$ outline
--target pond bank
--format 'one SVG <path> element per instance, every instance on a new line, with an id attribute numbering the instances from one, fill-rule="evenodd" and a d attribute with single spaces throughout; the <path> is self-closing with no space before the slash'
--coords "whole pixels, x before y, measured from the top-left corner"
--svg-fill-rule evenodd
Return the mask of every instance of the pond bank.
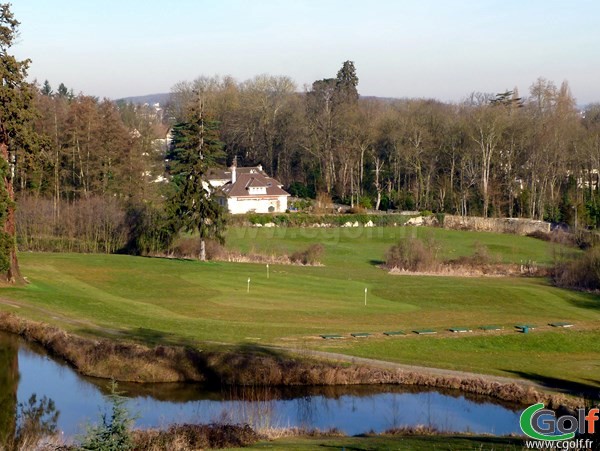
<path id="1" fill-rule="evenodd" d="M 105 339 L 81 337 L 47 324 L 21 318 L 11 313 L 1 312 L 0 317 L 0 330 L 19 335 L 29 342 L 42 345 L 50 354 L 62 358 L 82 375 L 139 383 L 176 382 L 200 382 L 219 385 L 266 386 L 397 384 L 460 390 L 465 393 L 476 394 L 525 405 L 542 402 L 550 409 L 573 409 L 584 401 L 557 394 L 543 392 L 529 384 L 514 382 L 503 383 L 492 377 L 473 375 L 445 375 L 441 369 L 429 372 L 423 368 L 413 371 L 399 368 L 323 360 L 314 355 L 295 355 L 283 349 L 253 346 L 240 346 L 217 351 L 202 350 L 194 347 L 172 346 L 157 346 L 153 348 L 129 342 Z"/>

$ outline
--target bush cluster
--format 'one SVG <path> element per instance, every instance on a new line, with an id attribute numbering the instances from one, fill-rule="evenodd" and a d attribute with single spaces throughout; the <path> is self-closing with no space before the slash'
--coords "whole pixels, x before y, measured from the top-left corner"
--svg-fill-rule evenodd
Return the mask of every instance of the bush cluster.
<path id="1" fill-rule="evenodd" d="M 199 237 L 195 236 L 185 236 L 176 239 L 172 246 L 170 255 L 174 257 L 181 258 L 196 259 L 199 257 L 201 250 L 201 243 Z M 205 251 L 207 260 L 218 260 L 224 258 L 226 254 L 224 247 L 216 241 L 212 240 L 205 240 Z"/>
<path id="2" fill-rule="evenodd" d="M 325 249 L 323 245 L 319 243 L 313 244 L 304 250 L 298 251 L 294 253 L 290 256 L 290 260 L 294 263 L 299 263 L 305 265 L 312 265 L 320 263 L 320 259 L 323 254 Z"/>
<path id="3" fill-rule="evenodd" d="M 437 254 L 438 250 L 437 243 L 432 239 L 425 242 L 417 238 L 409 237 L 401 240 L 395 245 L 391 247 L 388 251 L 385 264 L 387 268 L 391 269 L 395 268 L 410 271 L 430 271 L 438 269 L 440 265 Z"/>
<path id="4" fill-rule="evenodd" d="M 551 276 L 554 284 L 561 287 L 582 290 L 600 290 L 600 247 L 593 247 L 586 251 L 583 256 L 571 261 L 563 262 L 556 264 L 552 271 Z"/>

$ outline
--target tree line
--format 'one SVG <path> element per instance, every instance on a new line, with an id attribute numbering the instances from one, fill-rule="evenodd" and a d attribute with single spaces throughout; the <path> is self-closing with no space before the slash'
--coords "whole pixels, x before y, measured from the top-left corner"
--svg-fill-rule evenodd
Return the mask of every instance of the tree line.
<path id="1" fill-rule="evenodd" d="M 102 100 L 82 94 L 76 95 L 62 84 L 55 93 L 49 82 L 34 88 L 32 96 L 36 144 L 22 147 L 15 155 L 15 191 L 24 209 L 19 209 L 20 239 L 26 248 L 112 252 L 125 244 L 141 253 L 163 249 L 176 227 L 164 224 L 164 218 L 179 211 L 167 202 L 181 187 L 181 165 L 191 161 L 189 152 L 178 148 L 182 142 L 200 138 L 198 106 L 217 149 L 205 160 L 199 178 L 210 166 L 231 164 L 235 157 L 240 165 L 261 165 L 297 197 L 314 197 L 321 192 L 356 209 L 433 211 L 465 215 L 523 217 L 566 223 L 576 226 L 597 226 L 600 219 L 597 190 L 600 162 L 600 106 L 595 104 L 580 112 L 566 82 L 557 87 L 553 82 L 540 78 L 531 85 L 528 97 L 521 97 L 516 89 L 495 94 L 473 93 L 460 103 L 445 103 L 429 99 L 395 99 L 361 98 L 358 93 L 358 79 L 353 62 L 346 61 L 335 77 L 316 81 L 301 92 L 289 77 L 261 75 L 240 83 L 230 77 L 204 77 L 175 85 L 165 114 L 159 116 L 153 107 Z M 165 143 L 168 129 L 172 138 L 170 147 Z"/>
<path id="2" fill-rule="evenodd" d="M 173 89 L 170 115 L 177 118 L 199 95 L 204 99 L 208 112 L 220 125 L 220 134 L 229 163 L 236 157 L 243 164 L 262 164 L 270 174 L 281 180 L 292 194 L 311 198 L 324 191 L 341 203 L 375 209 L 426 210 L 464 215 L 525 217 L 572 224 L 596 226 L 599 220 L 597 189 L 600 151 L 600 105 L 594 104 L 580 111 L 566 81 L 559 86 L 543 78 L 533 81 L 527 96 L 521 96 L 516 89 L 496 93 L 472 93 L 459 103 L 446 103 L 430 99 L 396 99 L 360 98 L 357 91 L 358 81 L 354 64 L 347 60 L 335 77 L 316 81 L 301 92 L 289 77 L 261 75 L 241 83 L 230 77 L 201 77 L 191 82 L 178 83 Z"/>
<path id="3" fill-rule="evenodd" d="M 355 209 L 414 210 L 467 215 L 523 217 L 595 227 L 600 223 L 598 190 L 600 163 L 600 105 L 593 104 L 580 111 L 566 81 L 559 86 L 541 77 L 532 83 L 526 96 L 521 96 L 516 89 L 494 93 L 472 93 L 461 102 L 446 103 L 431 99 L 388 99 L 359 97 L 359 79 L 353 61 L 344 62 L 335 77 L 320 79 L 300 89 L 290 77 L 262 75 L 240 82 L 229 76 L 204 76 L 175 84 L 163 115 L 150 106 L 121 103 L 80 94 L 61 83 L 55 91 L 48 80 L 41 85 L 25 81 L 30 60 L 18 61 L 9 52 L 19 25 L 7 5 L 0 5 L 2 74 L 0 128 L 0 175 L 4 181 L 0 190 L 0 270 L 11 280 L 19 277 L 13 242 L 17 228 L 19 243 L 26 249 L 147 253 L 158 252 L 168 247 L 181 228 L 198 231 L 203 238 L 222 237 L 222 213 L 199 186 L 191 186 L 190 180 L 200 180 L 211 166 L 231 164 L 235 158 L 240 165 L 263 165 L 267 172 L 280 180 L 293 196 L 308 198 L 323 195 Z"/>
<path id="4" fill-rule="evenodd" d="M 75 96 L 64 87 L 55 94 L 47 82 L 35 92 L 35 130 L 42 139 L 41 145 L 26 148 L 16 155 L 15 187 L 17 194 L 53 199 L 53 215 L 60 216 L 61 201 L 74 201 L 95 196 L 114 196 L 125 201 L 155 199 L 161 188 L 154 180 L 165 174 L 165 131 L 176 124 L 185 124 L 198 101 L 202 102 L 204 113 L 216 127 L 223 152 L 213 164 L 230 165 L 235 157 L 240 165 L 262 164 L 266 171 L 279 179 L 294 196 L 314 197 L 323 191 L 344 204 L 372 209 L 426 210 L 466 215 L 523 217 L 575 224 L 596 226 L 599 220 L 597 189 L 600 164 L 600 106 L 595 104 L 580 112 L 566 82 L 557 87 L 553 82 L 540 78 L 531 85 L 528 97 L 521 97 L 516 89 L 496 94 L 473 93 L 461 103 L 445 103 L 429 99 L 391 99 L 360 98 L 357 91 L 358 79 L 353 62 L 346 61 L 335 78 L 317 80 L 301 93 L 289 77 L 262 75 L 240 83 L 229 77 L 205 77 L 175 85 L 165 120 L 161 120 L 151 107 L 116 103 L 79 94 Z"/>

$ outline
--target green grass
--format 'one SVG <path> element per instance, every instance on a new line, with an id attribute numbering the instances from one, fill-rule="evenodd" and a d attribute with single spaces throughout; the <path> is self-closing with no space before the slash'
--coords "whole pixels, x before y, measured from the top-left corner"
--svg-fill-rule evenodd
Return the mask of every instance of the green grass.
<path id="1" fill-rule="evenodd" d="M 215 342 L 236 345 L 249 342 L 328 350 L 340 353 L 413 364 L 530 378 L 552 382 L 570 381 L 579 384 L 599 386 L 600 297 L 556 288 L 541 278 L 470 278 L 390 275 L 377 267 L 387 249 L 405 234 L 433 234 L 448 259 L 474 252 L 476 241 L 485 244 L 505 262 L 531 260 L 550 265 L 554 250 L 550 244 L 527 237 L 483 233 L 393 227 L 366 229 L 231 229 L 228 234 L 229 248 L 283 254 L 317 242 L 325 245 L 324 267 L 270 265 L 270 279 L 263 264 L 200 262 L 114 255 L 52 254 L 23 253 L 20 257 L 23 271 L 32 283 L 24 288 L 3 288 L 0 296 L 22 302 L 20 309 L 0 304 L 0 309 L 16 311 L 28 317 L 58 324 L 75 331 L 98 333 L 98 329 L 117 329 L 125 336 L 150 343 Z M 383 331 L 433 329 L 439 332 L 434 336 L 384 337 Z M 322 340 L 320 334 L 339 334 L 347 337 L 356 331 L 375 334 L 364 339 Z M 528 334 L 515 333 L 512 326 L 523 323 L 544 326 Z M 545 325 L 558 321 L 573 322 L 576 327 L 560 331 Z M 489 323 L 504 326 L 504 332 L 482 332 L 478 328 Z M 451 334 L 447 327 L 464 327 L 475 331 L 467 334 Z M 367 307 L 363 304 L 365 287 L 368 291 Z M 247 293 L 247 278 L 252 280 Z"/>
<path id="2" fill-rule="evenodd" d="M 425 451 L 436 450 L 440 451 L 471 450 L 522 450 L 523 440 L 514 438 L 466 436 L 427 435 L 425 436 L 400 436 L 348 437 L 337 437 L 333 438 L 321 437 L 310 438 L 304 437 L 287 438 L 260 442 L 243 449 L 248 450 L 275 450 L 300 451 L 321 449 L 336 450 L 370 451 L 377 450 L 398 450 Z"/>

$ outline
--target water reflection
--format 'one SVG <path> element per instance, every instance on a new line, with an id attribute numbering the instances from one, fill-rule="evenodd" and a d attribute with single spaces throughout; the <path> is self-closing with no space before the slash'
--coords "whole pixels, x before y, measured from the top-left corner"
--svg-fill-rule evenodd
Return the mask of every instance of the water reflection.
<path id="1" fill-rule="evenodd" d="M 16 430 L 17 390 L 19 379 L 18 356 L 18 343 L 16 338 L 8 335 L 0 334 L 0 445 L 4 445 L 14 438 Z"/>
<path id="2" fill-rule="evenodd" d="M 255 427 L 287 427 L 292 426 L 325 429 L 336 428 L 351 435 L 372 431 L 381 432 L 393 427 L 423 425 L 436 427 L 441 430 L 502 434 L 518 432 L 518 406 L 502 405 L 489 399 L 464 394 L 457 391 L 441 391 L 399 386 L 292 387 L 281 388 L 247 387 L 206 388 L 196 384 L 119 384 L 119 391 L 125 391 L 129 399 L 127 406 L 132 413 L 138 416 L 137 427 L 162 427 L 175 422 L 207 423 L 217 421 L 246 422 Z M 20 381 L 16 371 L 12 371 L 12 403 L 9 407 L 14 414 L 15 386 L 17 399 L 22 402 L 34 393 L 54 399 L 60 412 L 59 427 L 69 436 L 83 432 L 85 423 L 96 420 L 108 406 L 105 397 L 108 392 L 108 381 L 81 377 L 65 365 L 51 359 L 35 347 L 20 345 L 17 363 L 14 338 L 11 365 L 21 371 Z M 3 421 L 14 422 L 14 417 Z"/>

